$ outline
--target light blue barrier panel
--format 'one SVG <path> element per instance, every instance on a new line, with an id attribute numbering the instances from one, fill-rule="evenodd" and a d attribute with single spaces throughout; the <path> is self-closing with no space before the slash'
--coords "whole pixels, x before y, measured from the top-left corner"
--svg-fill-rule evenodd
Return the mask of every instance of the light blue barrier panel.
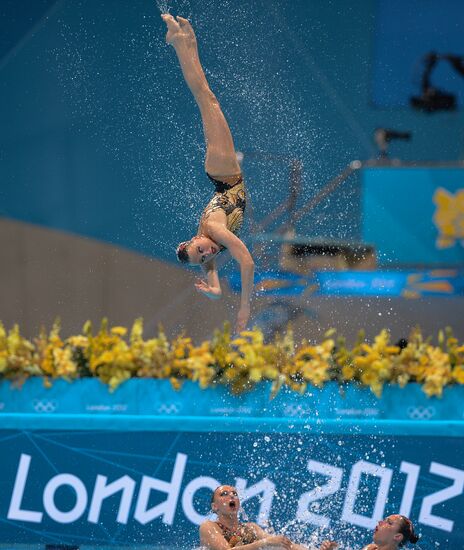
<path id="1" fill-rule="evenodd" d="M 18 388 L 8 382 L 0 382 L 0 408 L 3 404 L 5 412 L 80 414 L 86 413 L 103 414 L 121 413 L 128 414 L 138 414 L 138 403 L 137 396 L 134 392 L 134 388 L 132 384 L 121 385 L 117 392 L 112 394 L 108 391 L 108 386 L 96 379 L 82 379 L 77 383 L 68 382 L 64 380 L 53 380 L 50 387 L 46 387 L 42 378 L 37 377 L 27 380 L 25 384 Z"/>
<path id="2" fill-rule="evenodd" d="M 13 413 L 17 412 L 17 401 L 18 393 L 12 387 L 11 383 L 7 382 L 0 382 L 0 413 Z"/>
<path id="3" fill-rule="evenodd" d="M 131 384 L 138 397 L 138 414 L 209 416 L 207 415 L 243 416 L 261 416 L 264 403 L 266 399 L 266 393 L 270 390 L 263 385 L 256 390 L 239 396 L 232 395 L 223 387 L 212 388 L 207 391 L 201 389 L 197 383 L 187 381 L 182 384 L 181 390 L 175 390 L 169 381 L 161 380 L 150 380 L 130 380 L 127 384 Z"/>
<path id="4" fill-rule="evenodd" d="M 270 388 L 269 384 L 262 384 L 252 391 L 239 396 L 232 395 L 226 388 L 221 386 L 203 391 L 196 382 L 184 381 L 181 390 L 175 390 L 170 382 L 166 380 L 140 379 L 129 380 L 120 385 L 114 392 L 110 392 L 108 386 L 96 379 L 90 378 L 71 383 L 61 380 L 53 380 L 50 387 L 46 387 L 42 378 L 32 378 L 19 388 L 7 381 L 0 382 L 0 411 L 12 413 L 17 412 L 30 414 L 35 413 L 81 414 L 168 415 L 223 415 L 262 416 L 265 403 L 269 400 Z M 293 398 L 299 398 L 293 391 Z"/>
<path id="5" fill-rule="evenodd" d="M 186 384 L 182 392 L 175 392 L 164 381 L 132 380 L 113 394 L 99 394 L 107 389 L 94 379 L 70 384 L 60 381 L 50 390 L 43 389 L 40 381 L 29 381 L 20 392 L 0 387 L 4 399 L 13 398 L 17 413 L 0 413 L 0 451 L 2 471 L 0 498 L 0 544 L 31 544 L 53 542 L 108 547 L 147 545 L 162 547 L 192 548 L 198 545 L 198 524 L 208 516 L 211 491 L 220 482 L 237 484 L 247 516 L 270 524 L 302 542 L 334 538 L 344 543 L 344 549 L 357 548 L 370 541 L 370 533 L 380 516 L 398 511 L 412 517 L 422 535 L 421 550 L 464 547 L 461 523 L 464 495 L 464 445 L 463 396 L 461 387 L 447 388 L 443 400 L 427 399 L 418 386 L 386 389 L 382 400 L 377 400 L 369 391 L 348 387 L 344 398 L 334 383 L 301 397 L 287 390 L 269 402 L 269 385 L 263 384 L 254 392 L 239 398 L 228 396 L 223 387 L 211 392 L 201 390 L 194 384 Z M 29 413 L 17 411 L 31 409 L 31 399 L 48 400 L 50 395 L 57 401 L 55 411 Z M 93 405 L 86 413 L 76 413 L 77 404 L 84 408 Z M 103 488 L 114 482 L 119 484 L 105 493 Z M 179 410 L 166 406 L 178 402 Z M 152 414 L 163 406 L 163 414 Z"/>
<path id="6" fill-rule="evenodd" d="M 61 380 L 54 380 L 50 388 L 45 388 L 41 378 L 29 379 L 19 390 L 7 382 L 0 383 L 0 411 L 12 413 L 90 414 L 189 416 L 279 417 L 298 417 L 328 419 L 403 419 L 464 420 L 464 385 L 444 388 L 443 398 L 428 398 L 419 384 L 410 384 L 404 389 L 394 386 L 385 386 L 381 400 L 368 389 L 349 384 L 341 388 L 335 383 L 328 383 L 322 389 L 312 388 L 301 395 L 285 387 L 271 400 L 271 383 L 260 383 L 252 390 L 237 396 L 232 394 L 223 386 L 202 390 L 197 383 L 188 381 L 183 383 L 181 390 L 174 390 L 169 380 L 135 379 L 126 381 L 111 394 L 107 386 L 96 379 L 84 379 L 71 383 Z"/>

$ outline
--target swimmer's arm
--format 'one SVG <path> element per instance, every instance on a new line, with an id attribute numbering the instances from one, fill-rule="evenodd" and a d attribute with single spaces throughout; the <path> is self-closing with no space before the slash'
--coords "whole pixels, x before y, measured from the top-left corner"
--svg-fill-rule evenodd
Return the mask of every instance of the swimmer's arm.
<path id="1" fill-rule="evenodd" d="M 251 522 L 245 524 L 252 529 L 258 539 L 263 539 L 269 536 L 258 524 Z"/>
<path id="2" fill-rule="evenodd" d="M 246 524 L 253 529 L 258 540 L 252 543 L 248 544 L 234 546 L 234 549 L 251 550 L 276 547 L 280 550 L 299 550 L 301 547 L 293 545 L 291 541 L 286 537 L 282 535 L 270 535 L 263 530 L 256 524 L 252 523 Z"/>
<path id="3" fill-rule="evenodd" d="M 319 550 L 334 550 L 338 548 L 338 543 L 331 541 L 325 540 L 327 541 L 323 541 L 323 542 L 319 548 Z"/>
<path id="4" fill-rule="evenodd" d="M 224 537 L 221 530 L 219 528 L 214 522 L 206 521 L 200 527 L 200 545 L 207 548 L 210 550 L 229 550 L 231 547 Z M 266 540 L 262 539 L 246 545 L 237 545 L 233 548 L 240 548 L 244 550 L 258 550 L 266 546 Z"/>
<path id="5" fill-rule="evenodd" d="M 254 523 L 248 523 L 247 525 L 251 527 L 255 533 L 257 537 L 261 540 L 266 540 L 264 539 L 271 540 L 270 535 L 263 530 L 258 524 Z M 286 540 L 287 544 L 290 544 L 289 548 L 292 550 L 308 550 L 308 547 L 293 543 L 288 538 L 277 535 L 278 539 L 280 537 Z M 325 550 L 331 550 L 336 547 L 328 548 Z M 239 548 L 237 545 L 235 548 Z M 245 545 L 243 548 L 247 548 Z"/>
<path id="6" fill-rule="evenodd" d="M 225 539 L 220 529 L 214 522 L 210 521 L 205 521 L 200 527 L 200 543 L 202 547 L 206 547 L 210 550 L 228 550 L 231 548 L 229 544 Z"/>
<path id="7" fill-rule="evenodd" d="M 211 223 L 208 227 L 211 238 L 228 249 L 231 255 L 240 264 L 241 280 L 241 295 L 240 308 L 237 315 L 236 332 L 245 330 L 250 314 L 250 304 L 254 281 L 253 282 L 254 272 L 254 262 L 252 256 L 243 242 L 223 225 Z"/>
<path id="8" fill-rule="evenodd" d="M 197 280 L 195 284 L 196 289 L 204 294 L 211 299 L 217 299 L 221 298 L 222 294 L 220 283 L 215 261 L 214 259 L 201 266 L 202 271 L 206 277 L 206 281 L 201 279 Z"/>

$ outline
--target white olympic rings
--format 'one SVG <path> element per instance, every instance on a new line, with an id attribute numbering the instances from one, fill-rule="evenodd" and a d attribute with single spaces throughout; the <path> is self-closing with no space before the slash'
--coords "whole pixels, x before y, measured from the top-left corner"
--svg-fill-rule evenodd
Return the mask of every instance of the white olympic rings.
<path id="1" fill-rule="evenodd" d="M 407 414 L 410 419 L 419 420 L 430 420 L 436 415 L 436 411 L 435 407 L 431 406 L 410 406 L 407 410 Z"/>
<path id="2" fill-rule="evenodd" d="M 34 399 L 32 403 L 35 411 L 39 413 L 52 413 L 56 411 L 58 407 L 58 403 L 54 400 L 38 399 Z"/>

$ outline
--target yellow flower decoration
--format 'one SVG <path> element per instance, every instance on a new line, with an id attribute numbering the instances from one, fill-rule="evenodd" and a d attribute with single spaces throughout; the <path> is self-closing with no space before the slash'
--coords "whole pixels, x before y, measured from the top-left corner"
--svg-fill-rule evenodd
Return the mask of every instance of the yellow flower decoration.
<path id="1" fill-rule="evenodd" d="M 0 322 L 0 377 L 22 382 L 29 376 L 41 375 L 48 386 L 55 377 L 70 379 L 94 375 L 114 390 L 124 381 L 134 377 L 146 377 L 170 380 L 173 388 L 180 389 L 184 380 L 196 381 L 202 389 L 224 384 L 234 393 L 246 392 L 262 381 L 271 381 L 270 399 L 285 385 L 297 392 L 304 393 L 308 386 L 322 387 L 327 381 L 335 381 L 342 385 L 352 383 L 367 387 L 379 398 L 386 382 L 404 387 L 410 382 L 419 382 L 427 396 L 441 397 L 445 387 L 452 384 L 464 384 L 464 345 L 454 337 L 450 328 L 446 328 L 438 333 L 438 346 L 432 345 L 416 328 L 410 335 L 407 346 L 402 349 L 390 344 L 389 331 L 383 330 L 370 343 L 361 331 L 353 347 L 349 347 L 343 337 L 335 335 L 335 330 L 328 331 L 321 342 L 313 343 L 304 340 L 297 346 L 291 329 L 276 337 L 273 342 L 266 343 L 262 332 L 258 329 L 242 332 L 238 338 L 232 340 L 230 326 L 226 323 L 221 331 L 216 330 L 212 339 L 196 345 L 186 335 L 179 335 L 170 342 L 161 327 L 156 337 L 145 340 L 143 334 L 143 319 L 135 320 L 129 332 L 125 327 L 108 327 L 107 319 L 103 319 L 99 331 L 94 335 L 91 322 L 85 322 L 83 334 L 61 339 L 60 324 L 57 320 L 48 334 L 43 328 L 33 343 L 22 336 L 17 325 L 7 332 Z"/>
<path id="2" fill-rule="evenodd" d="M 464 240 L 464 189 L 458 190 L 455 195 L 443 188 L 439 188 L 434 192 L 433 200 L 437 208 L 433 216 L 433 220 L 439 232 L 436 244 L 437 248 L 448 248 L 454 246 L 457 240 Z"/>
<path id="3" fill-rule="evenodd" d="M 452 374 L 453 379 L 459 384 L 464 384 L 464 365 L 460 365 L 456 367 L 455 367 Z"/>

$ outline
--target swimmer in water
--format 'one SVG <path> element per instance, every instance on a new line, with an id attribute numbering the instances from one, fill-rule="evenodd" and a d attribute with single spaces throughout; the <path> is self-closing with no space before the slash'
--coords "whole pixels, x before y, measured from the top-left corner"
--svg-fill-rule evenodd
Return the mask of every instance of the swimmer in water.
<path id="1" fill-rule="evenodd" d="M 223 485 L 216 488 L 211 498 L 211 509 L 217 516 L 217 521 L 207 520 L 200 525 L 200 540 L 201 546 L 210 550 L 226 550 L 231 548 L 247 550 L 254 550 L 267 548 L 271 550 L 308 550 L 303 546 L 293 543 L 288 538 L 282 535 L 270 535 L 255 523 L 248 522 L 244 523 L 239 522 L 238 515 L 240 507 L 240 502 L 236 488 L 228 485 Z"/>
<path id="2" fill-rule="evenodd" d="M 402 515 L 396 514 L 387 517 L 379 522 L 374 531 L 373 536 L 373 542 L 364 547 L 363 550 L 396 550 L 403 547 L 408 543 L 415 544 L 420 538 L 415 534 L 413 525 L 410 519 Z M 333 542 L 326 541 L 321 545 L 320 550 L 331 550 L 335 547 Z"/>
<path id="3" fill-rule="evenodd" d="M 193 265 L 200 265 L 206 277 L 195 284 L 196 289 L 211 299 L 218 299 L 222 295 L 215 259 L 218 254 L 227 249 L 240 266 L 241 280 L 241 299 L 235 327 L 237 333 L 245 329 L 250 316 L 250 304 L 253 285 L 254 263 L 251 255 L 247 248 L 237 235 L 242 224 L 246 202 L 246 192 L 230 129 L 217 99 L 209 87 L 199 59 L 196 36 L 188 20 L 181 17 L 175 18 L 169 14 L 162 14 L 162 18 L 167 26 L 166 42 L 174 47 L 186 82 L 200 110 L 207 149 L 205 163 L 206 174 L 215 186 L 215 193 L 201 215 L 197 235 L 188 241 L 178 244 L 177 255 L 179 261 Z"/>

